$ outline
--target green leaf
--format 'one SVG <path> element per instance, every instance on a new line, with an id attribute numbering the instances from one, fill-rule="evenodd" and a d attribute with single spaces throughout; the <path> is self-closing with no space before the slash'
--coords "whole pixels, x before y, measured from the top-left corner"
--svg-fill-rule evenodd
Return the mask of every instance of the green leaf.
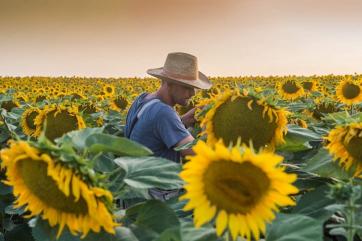
<path id="1" fill-rule="evenodd" d="M 14 208 L 13 205 L 10 205 L 5 208 L 5 213 L 11 215 L 21 215 L 26 212 L 25 211 L 23 208 Z"/>
<path id="2" fill-rule="evenodd" d="M 327 206 L 335 203 L 335 201 L 331 199 L 326 197 L 329 188 L 326 184 L 322 186 L 318 187 L 314 190 L 303 195 L 297 202 L 297 206 L 292 209 L 292 213 L 304 215 L 309 216 L 318 220 L 323 221 L 327 220 L 336 210 L 328 210 L 323 207 Z"/>
<path id="3" fill-rule="evenodd" d="M 0 195 L 6 195 L 12 193 L 12 189 L 13 191 L 12 187 L 5 184 L 1 182 L 0 183 Z"/>
<path id="4" fill-rule="evenodd" d="M 99 134 L 103 132 L 103 128 L 85 128 L 80 130 L 72 131 L 64 135 L 60 138 L 56 139 L 56 141 L 55 142 L 59 144 L 67 142 L 71 143 L 74 148 L 81 152 L 83 151 L 86 146 L 85 142 L 88 137 L 94 134 Z"/>
<path id="5" fill-rule="evenodd" d="M 127 209 L 126 214 L 126 218 L 134 224 L 130 226 L 133 232 L 139 240 L 153 240 L 160 237 L 161 234 L 166 230 L 172 228 L 177 228 L 180 224 L 179 220 L 173 210 L 164 203 L 160 201 L 156 200 L 151 200 L 144 203 L 139 204 Z"/>
<path id="6" fill-rule="evenodd" d="M 322 223 L 319 221 L 307 216 L 296 214 L 283 214 L 279 213 L 277 217 L 267 229 L 266 241 L 312 241 L 323 241 L 323 230 Z"/>
<path id="7" fill-rule="evenodd" d="M 172 189 L 176 189 L 182 187 L 183 181 L 179 178 L 178 174 L 182 166 L 169 160 L 157 157 L 121 157 L 114 160 L 114 162 L 126 171 L 126 175 L 123 181 L 128 185 L 132 187 L 142 189 L 151 188 Z"/>
<path id="8" fill-rule="evenodd" d="M 188 222 L 183 222 L 181 225 L 181 240 L 184 241 L 220 241 L 223 239 L 217 237 L 216 233 L 214 228 L 204 226 L 200 228 L 195 228 L 192 223 Z"/>
<path id="9" fill-rule="evenodd" d="M 340 179 L 347 179 L 351 176 L 347 172 L 334 161 L 332 157 L 325 148 L 321 148 L 315 156 L 314 156 L 306 162 L 306 166 L 302 167 L 302 170 L 309 172 L 311 172 L 317 174 L 322 177 L 332 177 Z"/>
<path id="10" fill-rule="evenodd" d="M 288 125 L 288 131 L 284 139 L 285 139 L 286 143 L 276 148 L 281 151 L 289 151 L 293 152 L 307 150 L 312 148 L 312 146 L 308 143 L 311 141 L 319 141 L 321 140 L 321 136 L 314 132 L 308 129 L 299 127 L 300 126 L 294 125 Z"/>
<path id="11" fill-rule="evenodd" d="M 132 230 L 126 227 L 117 227 L 116 230 L 116 239 L 115 237 L 114 241 L 138 241 L 137 237 L 135 235 L 132 231 Z M 101 239 L 100 241 L 102 241 Z"/>
<path id="12" fill-rule="evenodd" d="M 147 156 L 153 154 L 151 150 L 144 146 L 128 139 L 123 137 L 119 137 L 107 134 L 93 134 L 88 137 L 85 142 L 87 147 L 88 151 L 93 153 L 106 152 L 110 152 L 116 154 L 120 156 Z"/>
<path id="13" fill-rule="evenodd" d="M 19 224 L 21 225 L 16 225 L 13 229 L 9 231 L 4 234 L 4 237 L 6 241 L 32 241 L 34 240 L 31 234 L 31 230 L 29 226 L 26 224 Z"/>

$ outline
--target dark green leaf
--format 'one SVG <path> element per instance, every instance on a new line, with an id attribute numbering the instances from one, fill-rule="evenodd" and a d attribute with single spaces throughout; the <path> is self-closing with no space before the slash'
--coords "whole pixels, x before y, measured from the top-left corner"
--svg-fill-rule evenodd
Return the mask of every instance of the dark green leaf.
<path id="1" fill-rule="evenodd" d="M 88 137 L 94 134 L 99 134 L 103 132 L 103 128 L 84 128 L 84 129 L 73 131 L 70 132 L 64 135 L 60 138 L 56 140 L 56 143 L 63 143 L 67 142 L 71 143 L 74 148 L 81 152 L 83 151 L 86 146 L 86 144 L 85 142 Z"/>
<path id="2" fill-rule="evenodd" d="M 322 222 L 319 221 L 307 216 L 296 214 L 278 214 L 277 217 L 267 229 L 266 241 L 312 241 L 323 241 L 323 233 Z"/>
<path id="3" fill-rule="evenodd" d="M 184 241 L 221 241 L 222 239 L 223 238 L 218 238 L 216 234 L 215 229 L 211 227 L 206 227 L 204 226 L 200 228 L 195 228 L 192 223 L 188 222 L 183 222 L 181 226 L 181 240 Z"/>
<path id="4" fill-rule="evenodd" d="M 183 185 L 183 181 L 179 178 L 178 174 L 181 169 L 180 165 L 169 160 L 157 157 L 121 157 L 114 160 L 114 162 L 124 169 L 126 171 L 126 175 L 123 181 L 128 185 L 135 188 L 145 189 L 149 188 L 176 189 L 179 188 Z"/>
<path id="5" fill-rule="evenodd" d="M 291 152 L 301 151 L 309 149 L 313 148 L 312 147 L 309 143 L 311 141 L 317 141 L 321 140 L 321 136 L 312 131 L 311 130 L 294 125 L 288 125 L 288 131 L 286 136 L 285 137 L 285 144 L 282 145 L 278 147 L 278 150 L 283 151 L 293 151 Z"/>
<path id="6" fill-rule="evenodd" d="M 12 187 L 5 184 L 1 182 L 0 183 L 0 195 L 6 195 L 12 193 Z"/>
<path id="7" fill-rule="evenodd" d="M 311 172 L 317 174 L 322 177 L 332 177 L 340 179 L 347 179 L 350 177 L 348 173 L 341 167 L 336 163 L 326 149 L 322 148 L 321 148 L 315 156 L 310 159 L 306 162 L 306 166 L 302 168 L 304 171 Z"/>
<path id="8" fill-rule="evenodd" d="M 152 155 L 152 151 L 146 147 L 142 145 L 123 137 L 119 137 L 107 134 L 93 134 L 87 138 L 85 142 L 87 147 L 89 151 L 93 153 L 106 152 L 110 152 L 116 154 L 120 156 L 145 156 Z"/>
<path id="9" fill-rule="evenodd" d="M 151 200 L 144 203 L 142 203 L 130 208 L 126 212 L 126 218 L 132 222 L 133 219 L 133 225 L 130 226 L 132 230 L 139 240 L 153 240 L 160 237 L 161 234 L 166 230 L 171 228 L 175 228 L 179 227 L 180 223 L 175 213 L 164 203 L 160 201 L 156 200 Z"/>
<path id="10" fill-rule="evenodd" d="M 34 240 L 31 234 L 31 230 L 29 226 L 26 224 L 19 224 L 21 225 L 16 225 L 12 230 L 5 233 L 4 237 L 6 241 L 32 241 Z"/>
<path id="11" fill-rule="evenodd" d="M 328 219 L 334 212 L 334 211 L 323 209 L 327 206 L 335 203 L 334 200 L 330 199 L 326 197 L 328 189 L 330 188 L 326 185 L 322 185 L 324 186 L 317 187 L 316 189 L 305 194 L 298 200 L 297 205 L 292 211 L 292 213 L 306 215 L 321 221 L 324 221 Z"/>

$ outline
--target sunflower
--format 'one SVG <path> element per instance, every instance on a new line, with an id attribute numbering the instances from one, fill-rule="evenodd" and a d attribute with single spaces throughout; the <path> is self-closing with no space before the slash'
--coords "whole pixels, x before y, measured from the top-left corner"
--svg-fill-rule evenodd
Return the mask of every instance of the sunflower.
<path id="1" fill-rule="evenodd" d="M 288 195 L 297 193 L 298 189 L 291 184 L 296 180 L 297 176 L 293 174 L 288 174 L 284 172 L 284 168 L 277 166 L 284 158 L 270 152 L 263 152 L 256 154 L 252 149 L 236 147 L 228 149 L 220 141 L 212 148 L 200 140 L 193 149 L 196 155 L 187 157 L 190 161 L 185 164 L 180 176 L 187 183 L 185 184 L 186 194 L 180 198 L 190 200 L 183 209 L 188 210 L 194 210 L 194 222 L 196 227 L 199 227 L 215 217 L 216 223 L 216 230 L 219 237 L 227 227 L 230 231 L 234 240 L 240 235 L 250 240 L 253 234 L 255 240 L 259 240 L 260 233 L 265 234 L 265 223 L 272 221 L 275 217 L 274 211 L 278 211 L 279 207 L 296 204 Z"/>
<path id="2" fill-rule="evenodd" d="M 25 209 L 31 213 L 26 217 L 33 217 L 41 214 L 43 219 L 47 220 L 52 227 L 59 225 L 57 237 L 60 236 L 65 226 L 75 235 L 82 233 L 84 238 L 89 231 L 100 232 L 101 228 L 110 233 L 114 233 L 114 227 L 117 225 L 113 221 L 112 215 L 107 208 L 107 204 L 112 203 L 112 194 L 108 191 L 102 188 L 88 185 L 81 175 L 74 170 L 65 166 L 48 154 L 37 149 L 24 141 L 17 142 L 13 141 L 10 144 L 10 148 L 1 150 L 0 154 L 2 161 L 1 167 L 6 169 L 7 180 L 6 184 L 13 186 L 13 192 L 17 199 L 15 203 L 16 208 L 25 206 Z"/>
<path id="3" fill-rule="evenodd" d="M 308 125 L 305 120 L 298 118 L 293 118 L 291 119 L 290 119 L 289 123 L 292 124 L 298 125 L 300 127 L 304 128 L 308 128 Z"/>
<path id="4" fill-rule="evenodd" d="M 9 100 L 7 101 L 0 102 L 0 107 L 4 109 L 8 112 L 10 112 L 13 108 L 21 106 L 20 105 L 17 101 L 11 100 Z"/>
<path id="5" fill-rule="evenodd" d="M 104 84 L 102 88 L 103 90 L 104 95 L 107 97 L 113 97 L 115 93 L 115 87 L 111 84 Z"/>
<path id="6" fill-rule="evenodd" d="M 313 110 L 312 116 L 320 121 L 326 114 L 333 113 L 337 112 L 341 110 L 337 105 L 336 103 L 330 102 L 320 102 L 322 103 L 318 103 Z"/>
<path id="7" fill-rule="evenodd" d="M 129 104 L 129 103 L 126 97 L 124 96 L 120 96 L 113 98 L 111 101 L 110 105 L 111 109 L 112 109 L 116 111 L 122 111 L 126 109 Z"/>
<path id="8" fill-rule="evenodd" d="M 86 127 L 85 123 L 82 117 L 79 113 L 77 107 L 73 106 L 57 105 L 52 105 L 50 106 L 46 106 L 41 112 L 35 119 L 36 129 L 34 136 L 38 137 L 44 129 L 44 125 L 46 122 L 46 128 L 44 133 L 47 138 L 52 141 L 57 138 L 68 132 L 75 130 L 81 129 Z"/>
<path id="9" fill-rule="evenodd" d="M 302 82 L 302 86 L 305 92 L 308 93 L 315 91 L 317 91 L 318 87 L 317 85 L 317 81 L 315 80 L 306 80 Z"/>
<path id="10" fill-rule="evenodd" d="M 361 85 L 360 81 L 355 81 L 349 78 L 345 78 L 347 79 L 341 81 L 336 88 L 336 95 L 338 100 L 343 103 L 347 105 L 350 105 L 358 103 L 362 101 L 362 92 Z"/>
<path id="11" fill-rule="evenodd" d="M 25 134 L 29 136 L 32 136 L 36 130 L 35 119 L 41 111 L 39 108 L 31 107 L 24 111 L 21 117 L 21 121 L 20 123 L 24 133 Z"/>
<path id="12" fill-rule="evenodd" d="M 362 122 L 360 123 L 353 123 L 343 126 L 339 126 L 332 130 L 326 138 L 328 142 L 326 147 L 331 154 L 333 155 L 334 159 L 339 161 L 339 164 L 347 170 L 349 170 L 353 166 L 355 166 L 355 170 L 354 173 L 356 177 L 362 173 Z"/>
<path id="13" fill-rule="evenodd" d="M 253 96 L 246 95 L 242 95 L 237 91 L 227 91 L 217 98 L 214 105 L 208 112 L 202 122 L 201 125 L 206 128 L 207 139 L 209 144 L 215 144 L 221 138 L 226 145 L 231 143 L 236 144 L 239 138 L 244 143 L 248 145 L 251 140 L 255 149 L 264 148 L 273 149 L 276 145 L 284 143 L 283 135 L 287 132 L 287 120 L 286 116 L 288 112 L 270 105 L 264 101 Z"/>
<path id="14" fill-rule="evenodd" d="M 304 94 L 304 90 L 302 86 L 297 82 L 289 79 L 278 83 L 277 86 L 277 90 L 279 95 L 284 99 L 289 100 L 293 100 L 298 99 L 298 98 L 303 96 Z"/>
<path id="15" fill-rule="evenodd" d="M 87 114 L 91 114 L 95 113 L 99 111 L 99 109 L 96 104 L 95 104 L 91 102 L 86 102 L 82 104 L 79 107 L 80 112 Z"/>

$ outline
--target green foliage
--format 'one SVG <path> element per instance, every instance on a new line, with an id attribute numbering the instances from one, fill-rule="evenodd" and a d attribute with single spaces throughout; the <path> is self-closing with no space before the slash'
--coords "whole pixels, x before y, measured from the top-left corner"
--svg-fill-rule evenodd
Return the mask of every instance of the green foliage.
<path id="1" fill-rule="evenodd" d="M 299 127 L 300 126 L 294 125 L 288 125 L 288 131 L 286 136 L 285 137 L 285 144 L 282 145 L 278 147 L 278 151 L 285 151 L 294 152 L 306 150 L 313 148 L 310 144 L 311 141 L 321 141 L 321 136 L 314 132 L 308 129 Z"/>
<path id="2" fill-rule="evenodd" d="M 322 222 L 307 216 L 299 214 L 278 214 L 277 218 L 273 222 L 267 229 L 266 241 L 312 241 L 323 241 Z"/>

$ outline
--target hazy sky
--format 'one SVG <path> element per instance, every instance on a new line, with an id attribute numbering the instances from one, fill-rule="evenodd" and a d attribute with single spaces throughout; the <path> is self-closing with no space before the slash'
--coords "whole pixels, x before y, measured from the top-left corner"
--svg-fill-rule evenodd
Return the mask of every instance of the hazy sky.
<path id="1" fill-rule="evenodd" d="M 55 76 L 64 75 L 117 77 L 126 76 L 146 76 L 145 72 L 149 68 L 161 67 L 168 52 L 181 51 L 196 55 L 199 59 L 200 70 L 209 76 L 268 75 L 302 74 L 306 75 L 319 74 L 362 73 L 362 0 L 319 1 L 315 0 L 0 0 L 0 76 L 11 75 L 15 76 L 36 75 Z"/>

